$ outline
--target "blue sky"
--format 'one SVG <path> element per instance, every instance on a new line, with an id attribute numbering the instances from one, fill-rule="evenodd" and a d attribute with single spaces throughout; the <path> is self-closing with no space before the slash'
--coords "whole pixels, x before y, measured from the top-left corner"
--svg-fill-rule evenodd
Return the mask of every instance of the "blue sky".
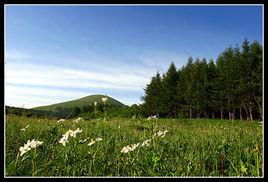
<path id="1" fill-rule="evenodd" d="M 256 40 L 262 43 L 262 6 L 256 6 L 24 6 L 13 6 L 5 6 L 5 104 L 7 105 L 30 108 L 75 99 L 93 94 L 105 94 L 115 98 L 128 105 L 141 103 L 140 97 L 144 95 L 144 89 L 156 72 L 164 73 L 172 61 L 179 68 L 185 64 L 189 56 L 215 60 L 221 51 L 230 46 L 240 45 L 246 37 L 250 42 Z"/>

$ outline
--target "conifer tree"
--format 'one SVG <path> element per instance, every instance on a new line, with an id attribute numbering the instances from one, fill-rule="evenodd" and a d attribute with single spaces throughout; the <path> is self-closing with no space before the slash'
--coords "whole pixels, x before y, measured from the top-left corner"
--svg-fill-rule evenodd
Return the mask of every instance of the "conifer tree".
<path id="1" fill-rule="evenodd" d="M 169 116 L 173 117 L 177 116 L 178 110 L 177 112 L 178 107 L 178 103 L 176 99 L 177 91 L 178 75 L 175 64 L 172 62 L 169 67 L 165 76 L 164 78 L 163 76 L 163 104 L 165 109 L 163 110 L 167 111 L 168 115 Z"/>

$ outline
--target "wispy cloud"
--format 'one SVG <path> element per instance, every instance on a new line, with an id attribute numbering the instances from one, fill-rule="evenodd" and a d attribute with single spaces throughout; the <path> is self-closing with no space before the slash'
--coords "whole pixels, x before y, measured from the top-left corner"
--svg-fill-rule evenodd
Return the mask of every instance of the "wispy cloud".
<path id="1" fill-rule="evenodd" d="M 52 104 L 80 98 L 89 95 L 94 93 L 92 93 L 79 91 L 74 91 L 63 89 L 48 88 L 42 87 L 24 86 L 18 85 L 14 85 L 6 84 L 5 87 L 5 103 L 6 105 L 15 106 L 22 106 L 22 105 L 27 108 L 31 108 L 33 107 Z"/>
<path id="2" fill-rule="evenodd" d="M 15 106 L 19 107 L 30 108 L 58 103 L 76 99 L 84 97 L 89 95 L 96 94 L 96 92 L 89 91 L 85 90 L 75 90 L 63 88 L 54 88 L 48 87 L 50 88 L 43 87 L 27 86 L 6 84 L 5 87 L 5 104 L 11 106 Z M 141 103 L 139 97 L 132 96 L 128 96 L 112 95 L 105 93 L 105 91 L 101 91 L 97 93 L 100 94 L 106 94 L 110 96 L 111 96 L 124 104 L 128 105 L 137 104 Z"/>
<path id="3" fill-rule="evenodd" d="M 94 88 L 113 89 L 117 89 L 140 90 L 148 82 L 149 78 L 145 76 L 131 73 L 131 71 L 127 70 L 123 71 L 118 68 L 118 71 L 112 72 L 104 72 L 106 71 L 100 73 L 95 71 L 82 71 L 78 69 L 71 69 L 63 68 L 52 66 L 45 66 L 30 64 L 13 63 L 6 65 L 5 78 L 6 83 L 13 84 L 33 85 L 46 86 L 52 86 L 72 88 Z"/>
<path id="4" fill-rule="evenodd" d="M 34 57 L 29 55 L 17 52 L 16 56 L 7 56 L 13 59 L 13 62 L 7 59 L 7 63 L 5 66 L 5 103 L 8 105 L 19 106 L 23 105 L 27 108 L 51 104 L 68 100 L 76 99 L 93 94 L 106 94 L 112 91 L 114 92 L 131 92 L 137 94 L 134 96 L 120 96 L 120 94 L 116 94 L 116 97 L 112 95 L 111 96 L 128 105 L 136 103 L 140 103 L 140 97 L 143 92 L 143 89 L 150 80 L 150 78 L 155 72 L 152 68 L 136 65 L 136 66 L 125 64 L 114 63 L 100 64 L 93 64 L 96 66 L 88 66 L 87 62 L 76 61 L 80 66 L 75 68 L 53 65 L 44 65 L 29 61 L 18 61 L 24 58 L 30 58 Z M 62 62 L 63 66 L 66 62 Z"/>

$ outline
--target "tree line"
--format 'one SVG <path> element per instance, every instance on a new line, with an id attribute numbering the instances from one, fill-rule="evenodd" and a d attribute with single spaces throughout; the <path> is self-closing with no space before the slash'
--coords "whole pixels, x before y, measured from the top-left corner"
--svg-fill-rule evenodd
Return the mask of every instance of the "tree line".
<path id="1" fill-rule="evenodd" d="M 178 69 L 172 61 L 167 71 L 161 75 L 158 71 L 152 78 L 150 83 L 145 88 L 145 94 L 141 99 L 145 102 L 142 106 L 144 114 L 149 115 L 158 114 L 162 117 L 211 118 L 250 120 L 258 119 L 262 120 L 263 111 L 262 102 L 262 51 L 262 47 L 260 43 L 256 41 L 250 43 L 246 38 L 242 43 L 241 47 L 238 46 L 234 47 L 230 46 L 220 53 L 216 60 L 210 59 L 208 62 L 205 57 L 204 59 L 188 57 L 187 64 Z"/>
<path id="2" fill-rule="evenodd" d="M 141 107 L 136 104 L 134 104 L 130 106 L 119 107 L 107 105 L 105 108 L 103 103 L 99 103 L 96 107 L 92 103 L 87 104 L 89 105 L 84 105 L 80 107 L 76 106 L 71 108 L 59 109 L 61 108 L 55 108 L 54 110 L 46 111 L 42 110 L 28 109 L 16 107 L 5 106 L 5 108 L 6 114 L 22 116 L 29 117 L 43 118 L 58 119 L 63 118 L 70 119 L 78 117 L 82 117 L 84 119 L 90 119 L 103 118 L 106 112 L 108 116 L 108 118 L 118 117 L 125 118 L 131 118 L 134 116 L 136 119 L 139 115 L 139 117 L 143 117 L 141 111 Z"/>

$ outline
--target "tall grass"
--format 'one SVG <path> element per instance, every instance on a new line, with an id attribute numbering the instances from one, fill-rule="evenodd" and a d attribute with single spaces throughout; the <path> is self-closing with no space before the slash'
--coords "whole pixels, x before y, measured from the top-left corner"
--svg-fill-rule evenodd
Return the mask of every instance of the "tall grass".
<path id="1" fill-rule="evenodd" d="M 67 120 L 62 123 L 57 123 L 56 120 L 27 118 L 9 115 L 6 118 L 6 143 L 5 150 L 6 176 L 33 176 L 33 158 L 34 160 L 34 175 L 39 176 L 262 176 L 262 126 L 256 122 L 250 123 L 237 121 L 203 120 L 175 119 L 160 119 L 156 120 L 134 119 L 125 119 L 115 118 L 107 121 L 99 120 L 86 120 L 82 121 L 77 124 L 71 120 Z M 44 142 L 43 144 L 37 147 L 36 150 L 29 151 L 22 156 L 18 156 L 20 147 L 24 145 L 27 141 L 34 139 Z M 76 138 L 71 138 L 65 147 L 59 142 L 63 134 L 70 129 L 74 130 L 78 128 L 83 129 L 82 133 L 77 134 Z M 140 143 L 148 139 L 152 139 L 148 146 L 139 146 L 133 151 L 126 153 L 121 153 L 122 147 L 132 144 Z M 160 130 L 168 130 L 164 137 L 152 137 Z M 89 146 L 90 139 L 95 139 L 100 136 L 103 140 Z M 20 130 L 28 125 L 30 126 L 24 131 Z M 82 143 L 81 141 L 87 138 L 90 138 L 86 142 Z"/>

